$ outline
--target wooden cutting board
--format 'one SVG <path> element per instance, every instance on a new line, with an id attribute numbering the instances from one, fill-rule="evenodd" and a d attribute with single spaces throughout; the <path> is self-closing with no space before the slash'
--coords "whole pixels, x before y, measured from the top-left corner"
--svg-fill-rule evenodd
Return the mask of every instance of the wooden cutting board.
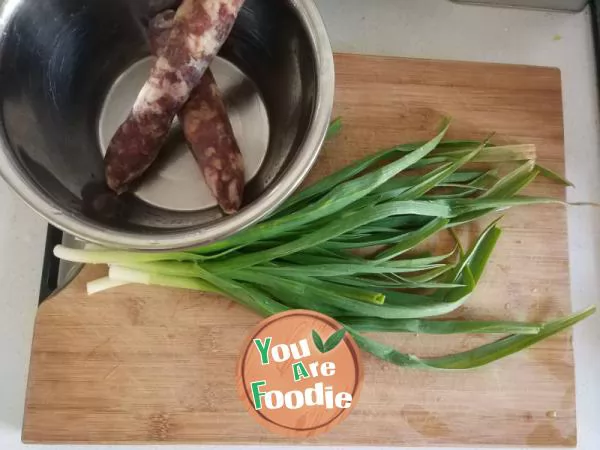
<path id="1" fill-rule="evenodd" d="M 236 395 L 234 369 L 243 339 L 260 318 L 223 298 L 188 291 L 137 286 L 122 288 L 88 298 L 85 294 L 86 281 L 102 275 L 102 268 L 86 268 L 70 286 L 42 305 L 36 322 L 22 440 L 32 443 L 239 443 L 259 444 L 292 442 L 265 431 L 251 419 Z M 310 179 L 317 179 L 378 148 L 432 137 L 442 115 L 454 117 L 450 138 L 483 138 L 496 131 L 495 143 L 536 143 L 540 162 L 563 173 L 564 160 L 560 72 L 556 69 L 519 66 L 337 55 L 336 115 L 344 117 L 345 132 L 326 147 Z M 572 446 L 576 445 L 575 394 L 571 337 L 567 332 L 522 353 L 480 370 L 462 373 L 426 372 L 396 368 L 365 354 L 365 386 L 359 404 L 347 421 L 326 435 L 305 442 L 312 444 L 341 444 L 413 446 L 457 445 Z M 541 321 L 570 312 L 565 209 L 554 205 L 512 210 L 502 222 L 505 233 L 475 297 L 456 315 L 467 318 Z M 482 336 L 434 337 L 389 334 L 377 338 L 424 357 L 465 350 L 486 341 Z M 533 193 L 563 197 L 564 189 L 541 181 L 532 189 Z"/>

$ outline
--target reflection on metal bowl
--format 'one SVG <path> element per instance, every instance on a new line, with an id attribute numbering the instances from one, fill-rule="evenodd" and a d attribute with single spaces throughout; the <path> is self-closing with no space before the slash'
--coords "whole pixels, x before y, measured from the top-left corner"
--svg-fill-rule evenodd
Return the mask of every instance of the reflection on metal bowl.
<path id="1" fill-rule="evenodd" d="M 82 239 L 110 246 L 160 250 L 191 247 L 224 238 L 260 220 L 297 189 L 315 161 L 327 129 L 333 103 L 334 79 L 333 57 L 324 26 L 313 3 L 305 0 L 247 0 L 231 35 L 213 66 L 227 103 L 236 134 L 247 159 L 248 182 L 243 210 L 226 218 L 208 194 L 201 175 L 186 150 L 176 123 L 163 158 L 133 193 L 117 199 L 103 192 L 103 153 L 110 136 L 128 110 L 150 64 L 145 28 L 150 16 L 174 2 L 167 0 L 6 0 L 0 3 L 0 84 L 1 94 L 0 173 L 27 203 L 56 226 Z M 95 215 L 88 205 L 91 197 L 111 214 Z"/>

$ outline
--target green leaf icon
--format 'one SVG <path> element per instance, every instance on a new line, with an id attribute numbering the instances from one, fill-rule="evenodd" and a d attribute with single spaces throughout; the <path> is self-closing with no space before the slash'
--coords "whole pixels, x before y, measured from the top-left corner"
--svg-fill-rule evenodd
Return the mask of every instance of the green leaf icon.
<path id="1" fill-rule="evenodd" d="M 333 350 L 341 343 L 345 336 L 346 330 L 342 328 L 330 336 L 324 344 L 323 341 L 319 334 L 314 329 L 312 332 L 313 341 L 318 350 L 322 353 L 328 353 Z"/>
<path id="2" fill-rule="evenodd" d="M 324 345 L 322 339 L 316 330 L 313 330 L 312 333 L 313 341 L 318 350 L 322 353 L 325 353 L 324 349 Z"/>
<path id="3" fill-rule="evenodd" d="M 341 342 L 345 336 L 346 332 L 347 331 L 343 328 L 342 328 L 329 337 L 324 346 L 324 352 L 322 353 L 327 353 L 335 349 Z"/>

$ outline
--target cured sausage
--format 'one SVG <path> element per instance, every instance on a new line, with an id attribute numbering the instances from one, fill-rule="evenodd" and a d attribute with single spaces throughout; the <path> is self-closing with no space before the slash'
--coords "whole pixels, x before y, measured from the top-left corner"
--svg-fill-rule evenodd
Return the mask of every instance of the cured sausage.
<path id="1" fill-rule="evenodd" d="M 148 27 L 148 31 L 150 46 L 152 53 L 157 56 L 162 56 L 166 47 L 175 18 L 176 10 L 168 9 L 154 16 L 150 21 Z M 207 69 L 208 72 L 211 69 Z"/>
<path id="2" fill-rule="evenodd" d="M 211 70 L 207 69 L 201 81 L 191 94 L 188 101 L 179 113 L 179 117 L 185 137 L 210 189 L 225 214 L 232 214 L 238 211 L 242 204 L 245 181 L 244 161 L 233 131 L 222 97 Z M 176 13 L 168 10 L 156 16 L 149 24 L 149 34 L 152 51 L 159 57 L 163 54 Z"/>
<path id="3" fill-rule="evenodd" d="M 109 144 L 105 158 L 105 173 L 108 186 L 118 194 L 125 192 L 153 163 L 165 141 L 174 117 L 186 103 L 192 91 L 200 82 L 206 70 L 230 33 L 244 0 L 184 0 L 175 15 L 170 35 L 166 42 L 162 56 L 157 58 L 148 80 L 140 92 L 128 117 L 118 130 Z"/>
<path id="4" fill-rule="evenodd" d="M 184 0 L 175 15 L 170 35 L 166 42 L 162 56 L 158 58 L 127 119 L 119 128 L 108 147 L 105 159 L 105 171 L 108 186 L 117 193 L 125 192 L 131 183 L 137 180 L 155 160 L 166 138 L 174 117 L 187 101 L 193 89 L 197 86 L 209 65 L 226 39 L 230 32 L 244 0 Z"/>

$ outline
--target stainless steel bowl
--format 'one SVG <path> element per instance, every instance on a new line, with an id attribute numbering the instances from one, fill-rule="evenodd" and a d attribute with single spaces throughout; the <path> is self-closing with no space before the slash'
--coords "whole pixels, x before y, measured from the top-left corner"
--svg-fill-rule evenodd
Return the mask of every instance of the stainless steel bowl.
<path id="1" fill-rule="evenodd" d="M 64 231 L 91 242 L 118 247 L 161 250 L 192 247 L 224 238 L 266 217 L 298 187 L 317 158 L 330 119 L 334 90 L 334 72 L 332 52 L 325 29 L 315 5 L 309 0 L 248 0 L 214 68 L 229 108 L 237 138 L 249 162 L 249 177 L 244 208 L 235 216 L 225 217 L 203 192 L 201 176 L 187 152 L 180 132 L 175 124 L 168 149 L 163 150 L 164 158 L 135 193 L 115 199 L 104 192 L 102 150 L 137 93 L 135 86 L 143 81 L 150 53 L 145 31 L 147 20 L 157 12 L 178 2 L 167 0 L 0 0 L 0 87 L 1 93 L 0 174 L 33 209 Z"/>

